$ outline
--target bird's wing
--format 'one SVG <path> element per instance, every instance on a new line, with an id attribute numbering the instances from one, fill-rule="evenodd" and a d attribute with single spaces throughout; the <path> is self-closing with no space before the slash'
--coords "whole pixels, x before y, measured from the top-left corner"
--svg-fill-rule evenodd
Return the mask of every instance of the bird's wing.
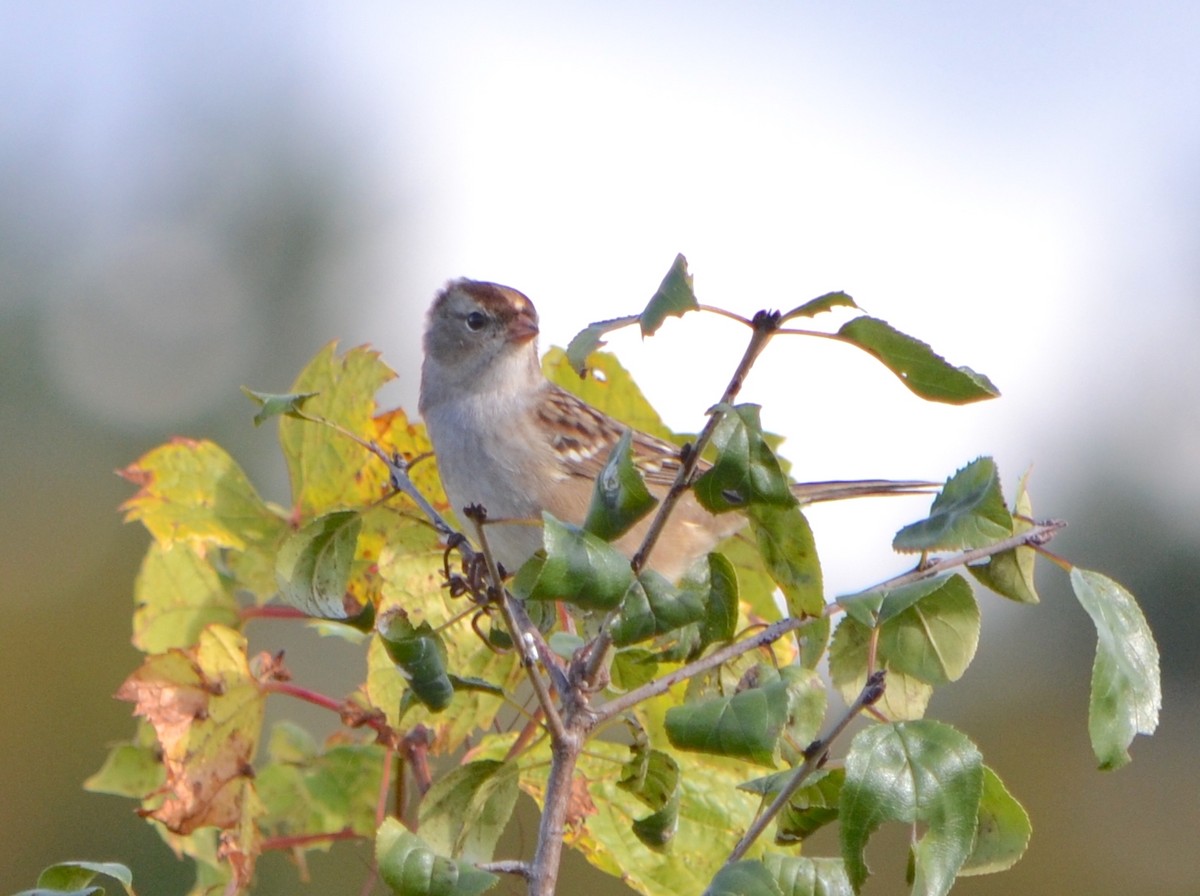
<path id="1" fill-rule="evenodd" d="M 615 444 L 629 427 L 612 418 L 558 386 L 551 385 L 543 401 L 537 404 L 539 416 L 552 433 L 552 444 L 569 474 L 595 480 L 608 459 Z M 939 484 L 925 481 L 870 479 L 866 480 L 830 481 L 792 484 L 793 495 L 803 504 L 857 497 L 930 493 Z M 680 446 L 632 429 L 632 445 L 635 465 L 652 490 L 669 488 L 675 480 L 681 464 Z M 700 473 L 711 465 L 702 460 L 696 466 Z"/>

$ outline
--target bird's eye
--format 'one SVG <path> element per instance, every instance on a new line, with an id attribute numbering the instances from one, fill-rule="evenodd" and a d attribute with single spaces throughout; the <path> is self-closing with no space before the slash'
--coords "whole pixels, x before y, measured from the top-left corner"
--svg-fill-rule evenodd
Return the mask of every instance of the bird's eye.
<path id="1" fill-rule="evenodd" d="M 482 329 L 486 323 L 487 319 L 486 315 L 482 312 L 478 311 L 473 311 L 466 316 L 465 321 L 468 328 L 473 331 L 478 331 Z"/>

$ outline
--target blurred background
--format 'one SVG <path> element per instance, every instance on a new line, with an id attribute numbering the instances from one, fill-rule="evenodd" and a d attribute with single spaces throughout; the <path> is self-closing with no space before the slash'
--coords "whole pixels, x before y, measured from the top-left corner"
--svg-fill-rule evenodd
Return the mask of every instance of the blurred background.
<path id="1" fill-rule="evenodd" d="M 239 384 L 281 392 L 322 344 L 372 342 L 399 374 L 381 400 L 414 409 L 423 311 L 444 280 L 463 275 L 506 282 L 528 293 L 543 314 L 543 345 L 563 344 L 588 321 L 640 310 L 679 251 L 688 256 L 701 300 L 750 314 L 844 288 L 869 311 L 994 379 L 1004 398 L 964 409 L 924 405 L 866 355 L 809 340 L 776 344 L 746 386 L 801 477 L 944 477 L 983 452 L 996 456 L 1009 491 L 1030 463 L 1035 512 L 1072 521 L 1054 549 L 1121 581 L 1139 596 L 1162 648 L 1166 698 L 1158 736 L 1136 741 L 1130 768 L 1096 772 L 1088 744 L 1085 706 L 1094 633 L 1057 573 L 1044 576 L 1042 607 L 1014 607 L 986 594 L 981 652 L 962 683 L 935 696 L 931 713 L 967 729 L 1034 820 L 1027 857 L 1008 874 L 962 881 L 956 893 L 1198 893 L 1196 740 L 1200 721 L 1196 561 L 1200 536 L 1200 293 L 1200 5 L 1132 2 L 862 3 L 290 3 L 15 2 L 0 2 L 0 506 L 0 667 L 4 713 L 0 734 L 0 893 L 31 887 L 41 867 L 68 857 L 127 862 L 141 893 L 184 893 L 191 877 L 123 800 L 81 791 L 111 743 L 133 732 L 128 706 L 109 698 L 139 658 L 128 642 L 132 583 L 147 537 L 115 512 L 132 487 L 112 473 L 173 434 L 215 439 L 233 452 L 269 499 L 288 501 L 273 432 L 255 429 Z M 744 335 L 725 320 L 673 320 L 651 341 L 620 334 L 610 343 L 672 425 L 693 431 L 736 362 Z M 906 564 L 887 550 L 890 534 L 925 508 L 901 500 L 813 512 L 831 593 L 861 588 Z M 345 849 L 313 859 L 314 892 L 359 892 L 369 853 Z M 345 663 L 332 693 L 361 677 L 356 653 L 304 643 L 313 664 Z M 296 892 L 295 869 L 276 856 L 262 862 L 260 894 Z M 872 894 L 904 892 L 900 865 L 873 850 Z M 594 893 L 604 878 L 574 867 Z"/>

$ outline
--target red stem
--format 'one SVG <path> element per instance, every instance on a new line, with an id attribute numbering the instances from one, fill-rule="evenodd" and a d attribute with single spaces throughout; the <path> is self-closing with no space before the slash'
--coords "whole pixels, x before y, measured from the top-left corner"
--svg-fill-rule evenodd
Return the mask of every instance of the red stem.
<path id="1" fill-rule="evenodd" d="M 306 619 L 310 616 L 297 608 L 274 604 L 270 605 L 245 607 L 240 610 L 239 615 L 243 621 L 256 618 L 275 619 Z"/>
<path id="2" fill-rule="evenodd" d="M 318 843 L 339 841 L 355 839 L 366 839 L 349 828 L 345 828 L 339 831 L 310 834 L 265 838 L 262 843 L 262 850 L 286 850 Z"/>

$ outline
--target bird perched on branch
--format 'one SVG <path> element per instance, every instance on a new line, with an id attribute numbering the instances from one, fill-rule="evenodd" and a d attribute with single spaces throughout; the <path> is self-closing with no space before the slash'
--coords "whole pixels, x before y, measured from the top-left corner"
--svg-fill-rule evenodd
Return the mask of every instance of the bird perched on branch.
<path id="1" fill-rule="evenodd" d="M 511 573 L 542 546 L 541 517 L 543 510 L 566 522 L 581 524 L 587 513 L 596 478 L 627 427 L 551 382 L 543 374 L 537 349 L 538 315 L 531 301 L 517 290 L 493 283 L 462 279 L 450 282 L 436 297 L 427 315 L 419 406 L 432 442 L 445 490 L 456 512 L 471 504 L 484 506 L 491 521 L 503 520 L 487 528 L 487 538 L 495 559 Z M 710 514 L 689 491 L 680 499 L 646 565 L 674 581 L 694 562 L 747 523 L 740 513 Z M 633 460 L 652 495 L 661 499 L 674 481 L 681 464 L 680 447 L 636 431 L 632 433 Z M 927 490 L 931 483 L 881 480 L 798 483 L 791 488 L 801 504 L 868 495 L 904 494 Z M 648 516 L 614 542 L 616 547 L 631 556 L 639 547 L 649 524 Z"/>

